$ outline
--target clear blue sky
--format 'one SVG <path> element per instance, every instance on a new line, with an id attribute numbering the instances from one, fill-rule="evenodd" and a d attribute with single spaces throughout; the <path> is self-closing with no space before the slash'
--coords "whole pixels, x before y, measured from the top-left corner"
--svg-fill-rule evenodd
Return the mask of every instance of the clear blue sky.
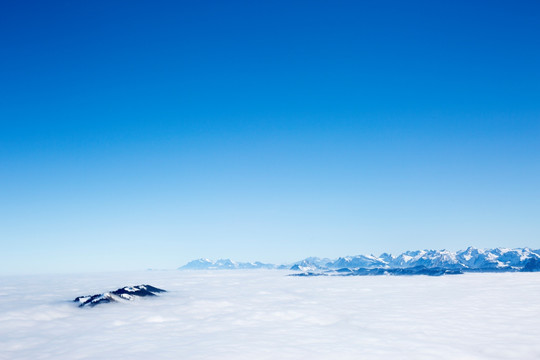
<path id="1" fill-rule="evenodd" d="M 536 1 L 268 1 L 191 1 L 15 1 L 3 3 L 0 19 L 0 272 L 84 271 L 156 268 L 173 268 L 198 257 L 285 262 L 309 256 L 336 256 L 423 248 L 508 247 L 540 247 L 540 3 Z"/>

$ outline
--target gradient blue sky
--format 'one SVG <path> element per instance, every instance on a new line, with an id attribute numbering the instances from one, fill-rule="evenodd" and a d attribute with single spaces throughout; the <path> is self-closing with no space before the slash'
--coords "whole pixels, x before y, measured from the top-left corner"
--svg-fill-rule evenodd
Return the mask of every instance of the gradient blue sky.
<path id="1" fill-rule="evenodd" d="M 418 248 L 515 247 L 540 248 L 540 3 L 536 1 L 296 1 L 247 2 L 209 1 L 16 1 L 3 3 L 0 19 L 0 273 L 172 268 L 199 257 L 286 262 L 313 255 L 333 257 L 363 253 L 398 252 Z"/>

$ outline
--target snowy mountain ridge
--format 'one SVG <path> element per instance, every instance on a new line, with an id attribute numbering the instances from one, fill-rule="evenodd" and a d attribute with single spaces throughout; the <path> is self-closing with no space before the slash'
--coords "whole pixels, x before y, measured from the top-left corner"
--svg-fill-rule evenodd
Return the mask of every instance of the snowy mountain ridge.
<path id="1" fill-rule="evenodd" d="M 145 284 L 140 285 L 123 287 L 113 291 L 92 295 L 80 296 L 74 299 L 73 302 L 77 303 L 79 307 L 93 307 L 100 304 L 107 303 L 130 301 L 143 297 L 150 297 L 155 296 L 160 293 L 167 292 L 165 290 Z"/>
<path id="2" fill-rule="evenodd" d="M 291 264 L 277 265 L 255 262 L 236 262 L 229 259 L 221 259 L 214 261 L 207 259 L 194 260 L 179 268 L 183 270 L 189 269 L 194 270 L 235 269 L 288 269 L 298 271 L 334 270 L 345 269 L 405 269 L 421 267 L 429 269 L 434 268 L 468 271 L 531 271 L 536 268 L 540 269 L 540 250 L 533 250 L 527 247 L 514 249 L 506 248 L 482 249 L 470 247 L 466 249 L 454 252 L 446 250 L 425 250 L 407 251 L 396 256 L 384 252 L 381 256 L 369 255 L 361 255 L 341 257 L 336 259 L 309 257 Z"/>

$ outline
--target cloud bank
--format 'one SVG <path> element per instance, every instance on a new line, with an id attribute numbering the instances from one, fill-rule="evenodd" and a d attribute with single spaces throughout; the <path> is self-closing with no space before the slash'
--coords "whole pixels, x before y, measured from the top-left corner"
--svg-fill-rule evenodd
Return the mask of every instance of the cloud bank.
<path id="1" fill-rule="evenodd" d="M 375 359 L 388 358 L 411 359 L 540 359 L 540 304 L 537 300 L 540 289 L 540 273 L 468 274 L 457 277 L 319 277 L 309 278 L 289 277 L 287 271 L 271 270 L 232 271 L 174 271 L 101 274 L 2 277 L 0 283 L 0 359 L 93 359 L 101 357 L 113 358 L 206 359 L 212 358 L 233 359 L 330 359 Z M 79 308 L 69 300 L 82 293 L 95 293 L 137 283 L 148 283 L 167 290 L 163 295 L 122 304 L 115 303 L 93 308 Z"/>

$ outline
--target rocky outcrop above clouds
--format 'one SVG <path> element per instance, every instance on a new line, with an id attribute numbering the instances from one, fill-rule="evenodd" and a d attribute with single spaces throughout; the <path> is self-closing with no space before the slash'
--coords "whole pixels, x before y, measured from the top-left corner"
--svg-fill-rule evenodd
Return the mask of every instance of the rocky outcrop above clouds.
<path id="1" fill-rule="evenodd" d="M 138 285 L 136 286 L 128 286 L 112 291 L 94 295 L 80 296 L 73 300 L 80 307 L 93 307 L 99 304 L 115 302 L 133 301 L 138 298 L 152 296 L 156 296 L 156 294 L 166 292 L 165 290 L 154 287 L 150 285 Z"/>

